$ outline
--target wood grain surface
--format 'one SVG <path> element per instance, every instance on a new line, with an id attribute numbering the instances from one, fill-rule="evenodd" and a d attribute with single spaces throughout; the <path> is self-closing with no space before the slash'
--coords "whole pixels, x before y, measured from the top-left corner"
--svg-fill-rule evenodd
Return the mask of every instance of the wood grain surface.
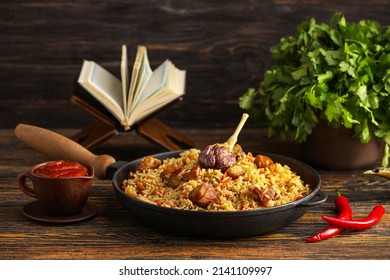
<path id="1" fill-rule="evenodd" d="M 48 159 L 17 140 L 11 129 L 0 129 L 0 151 L 2 155 L 0 159 L 0 259 L 390 259 L 390 214 L 386 213 L 378 225 L 364 231 L 345 231 L 337 237 L 317 243 L 306 243 L 304 239 L 326 227 L 327 223 L 321 219 L 321 214 L 336 215 L 334 202 L 336 188 L 349 199 L 356 218 L 363 218 L 376 204 L 380 203 L 390 210 L 390 182 L 380 177 L 362 175 L 363 170 L 343 171 L 318 170 L 322 181 L 322 190 L 329 195 L 328 201 L 319 206 L 310 208 L 307 213 L 294 223 L 265 235 L 242 238 L 222 239 L 192 238 L 168 234 L 143 225 L 134 219 L 119 203 L 109 180 L 95 180 L 90 199 L 99 209 L 98 215 L 90 220 L 73 224 L 55 225 L 33 221 L 23 215 L 21 211 L 23 206 L 34 200 L 23 194 L 16 185 L 16 178 L 18 174 L 33 165 Z M 94 151 L 98 154 L 108 153 L 118 160 L 130 160 L 149 153 L 159 152 L 160 150 L 135 134 L 124 133 L 113 138 Z M 262 149 L 269 152 L 277 152 L 297 158 L 301 157 L 297 144 L 268 140 L 265 130 L 251 129 L 244 129 L 238 139 L 246 150 Z M 228 129 L 184 129 L 184 133 L 193 139 L 199 148 L 211 142 L 221 142 L 228 138 L 232 132 Z M 63 129 L 54 131 L 66 136 L 72 135 L 75 130 Z"/>

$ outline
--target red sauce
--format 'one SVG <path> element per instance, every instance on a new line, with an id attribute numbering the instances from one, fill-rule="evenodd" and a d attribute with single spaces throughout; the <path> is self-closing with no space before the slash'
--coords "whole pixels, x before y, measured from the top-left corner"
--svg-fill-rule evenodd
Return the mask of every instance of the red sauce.
<path id="1" fill-rule="evenodd" d="M 34 173 L 43 176 L 58 178 L 75 177 L 84 176 L 88 176 L 88 168 L 81 164 L 77 162 L 60 160 L 58 161 L 49 162 L 45 164 L 34 170 Z"/>

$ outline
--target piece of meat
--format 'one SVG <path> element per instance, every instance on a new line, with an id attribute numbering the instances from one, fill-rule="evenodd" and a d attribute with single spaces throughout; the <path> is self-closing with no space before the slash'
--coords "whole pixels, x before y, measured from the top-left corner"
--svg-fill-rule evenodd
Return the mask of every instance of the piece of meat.
<path id="1" fill-rule="evenodd" d="M 217 198 L 217 193 L 213 185 L 209 183 L 203 183 L 202 185 L 198 186 L 190 192 L 189 197 L 190 200 L 195 204 L 203 208 L 207 208 L 208 205 Z"/>
<path id="2" fill-rule="evenodd" d="M 231 177 L 234 180 L 238 178 L 239 176 L 244 175 L 246 171 L 245 170 L 242 166 L 236 165 L 232 165 L 234 166 L 229 167 L 226 171 L 227 176 Z"/>
<path id="3" fill-rule="evenodd" d="M 140 171 L 142 171 L 150 169 L 154 169 L 158 168 L 161 164 L 161 160 L 155 158 L 151 156 L 146 156 L 140 163 L 138 166 L 137 170 Z"/>
<path id="4" fill-rule="evenodd" d="M 199 165 L 197 165 L 190 170 L 190 171 L 183 175 L 182 180 L 183 182 L 187 182 L 191 180 L 196 180 L 198 177 L 198 173 L 201 168 Z"/>
<path id="5" fill-rule="evenodd" d="M 267 168 L 272 171 L 275 169 L 275 165 L 271 158 L 267 157 L 269 156 L 261 155 L 257 155 L 255 158 L 254 162 L 258 168 Z"/>
<path id="6" fill-rule="evenodd" d="M 161 175 L 160 175 L 166 185 L 174 189 L 178 187 L 181 183 L 184 175 L 185 175 L 184 170 L 183 168 L 176 168 L 172 166 L 168 166 L 162 170 Z"/>
<path id="7" fill-rule="evenodd" d="M 253 191 L 256 195 L 259 200 L 260 204 L 265 207 L 267 207 L 269 201 L 275 196 L 275 191 L 271 188 L 273 187 L 268 187 L 266 191 L 265 192 L 260 190 L 256 188 L 253 189 Z"/>

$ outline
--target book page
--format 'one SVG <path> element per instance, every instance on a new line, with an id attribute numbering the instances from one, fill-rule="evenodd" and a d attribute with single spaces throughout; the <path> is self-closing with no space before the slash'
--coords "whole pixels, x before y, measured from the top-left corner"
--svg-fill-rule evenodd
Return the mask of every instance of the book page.
<path id="1" fill-rule="evenodd" d="M 114 76 L 106 70 L 94 62 L 85 60 L 83 64 L 81 72 L 79 76 L 78 83 L 83 87 L 102 104 L 122 123 L 124 122 L 123 104 L 122 85 L 120 81 Z"/>
<path id="2" fill-rule="evenodd" d="M 184 95 L 185 91 L 185 81 L 186 71 L 178 69 L 172 63 L 168 63 L 166 69 L 166 78 L 160 86 L 162 87 L 157 90 L 154 94 L 150 95 L 148 99 L 144 101 L 145 102 L 139 106 L 153 106 L 153 104 L 162 104 L 166 103 L 178 98 L 183 95 Z"/>
<path id="3" fill-rule="evenodd" d="M 162 64 L 155 70 L 154 71 L 151 76 L 147 82 L 141 90 L 137 97 L 136 101 L 135 99 L 131 108 L 131 112 L 143 102 L 147 99 L 152 95 L 159 91 L 160 91 L 166 86 L 167 78 L 167 74 L 166 69 L 168 60 Z"/>
<path id="4" fill-rule="evenodd" d="M 147 98 L 139 101 L 136 107 L 132 111 L 129 120 L 129 124 L 134 124 L 171 102 L 185 94 L 185 83 L 186 71 L 177 68 L 168 60 L 155 70 L 149 82 L 145 88 L 142 97 L 148 96 Z"/>
<path id="5" fill-rule="evenodd" d="M 121 78 L 122 86 L 123 104 L 124 114 L 126 117 L 127 104 L 129 85 L 129 69 L 128 62 L 127 49 L 126 45 L 122 45 L 122 49 L 121 66 Z"/>
<path id="6" fill-rule="evenodd" d="M 139 46 L 137 52 L 136 59 L 133 68 L 132 75 L 129 92 L 128 97 L 127 112 L 126 117 L 129 118 L 131 112 L 138 102 L 141 97 L 142 90 L 147 83 L 153 72 L 150 66 L 147 54 L 147 49 L 143 46 Z"/>

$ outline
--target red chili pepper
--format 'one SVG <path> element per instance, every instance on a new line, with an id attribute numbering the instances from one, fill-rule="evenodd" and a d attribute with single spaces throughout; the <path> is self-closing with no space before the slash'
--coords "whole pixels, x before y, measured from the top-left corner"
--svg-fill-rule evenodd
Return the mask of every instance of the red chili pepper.
<path id="1" fill-rule="evenodd" d="M 352 219 L 352 210 L 349 204 L 348 200 L 345 196 L 341 196 L 340 192 L 337 191 L 337 196 L 334 201 L 337 209 L 339 211 L 339 215 L 338 218 L 343 220 L 348 220 Z M 342 232 L 344 228 L 338 226 L 330 225 L 327 227 L 322 231 L 306 239 L 306 241 L 310 243 L 315 242 L 316 242 L 330 238 L 337 235 Z"/>
<path id="2" fill-rule="evenodd" d="M 333 226 L 342 227 L 345 229 L 360 230 L 368 229 L 369 228 L 378 223 L 384 214 L 385 212 L 385 208 L 381 205 L 377 205 L 366 218 L 359 220 L 344 220 L 336 218 L 323 215 L 322 214 L 322 218 Z"/>

